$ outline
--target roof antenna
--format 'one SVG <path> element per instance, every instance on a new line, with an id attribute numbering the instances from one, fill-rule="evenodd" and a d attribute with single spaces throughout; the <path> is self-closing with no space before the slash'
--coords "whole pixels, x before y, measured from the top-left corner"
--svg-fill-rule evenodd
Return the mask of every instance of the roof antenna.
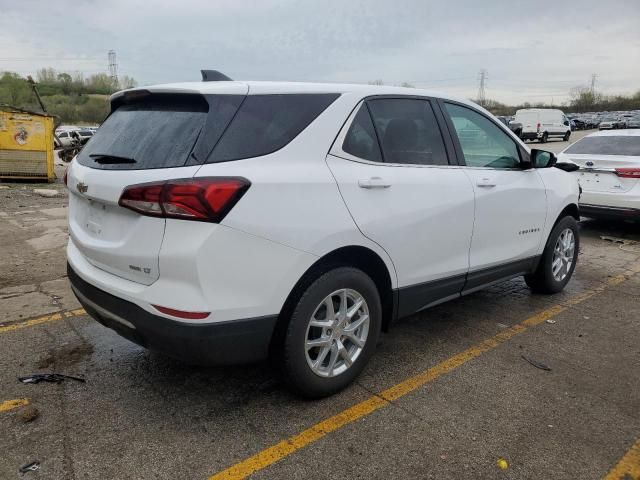
<path id="1" fill-rule="evenodd" d="M 201 70 L 202 78 L 202 82 L 219 81 L 232 81 L 232 79 L 220 72 L 216 70 Z"/>

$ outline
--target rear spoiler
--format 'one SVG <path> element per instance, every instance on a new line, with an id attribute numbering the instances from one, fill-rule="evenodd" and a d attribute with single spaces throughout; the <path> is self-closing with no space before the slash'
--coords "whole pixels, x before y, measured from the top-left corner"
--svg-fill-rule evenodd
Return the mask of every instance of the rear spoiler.
<path id="1" fill-rule="evenodd" d="M 216 70 L 201 70 L 202 80 L 203 82 L 218 81 L 232 81 L 231 78 Z"/>

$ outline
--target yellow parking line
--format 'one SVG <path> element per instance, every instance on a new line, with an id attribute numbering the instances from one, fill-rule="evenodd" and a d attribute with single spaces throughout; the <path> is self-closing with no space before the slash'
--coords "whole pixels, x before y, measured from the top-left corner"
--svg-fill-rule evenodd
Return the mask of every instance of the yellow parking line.
<path id="1" fill-rule="evenodd" d="M 21 321 L 9 324 L 10 325 L 0 326 L 0 334 L 9 332 L 33 326 L 56 321 L 66 318 L 85 315 L 86 313 L 84 309 L 80 308 L 80 309 L 71 310 Z"/>
<path id="2" fill-rule="evenodd" d="M 627 452 L 618 463 L 617 465 L 612 468 L 604 478 L 604 480 L 640 480 L 640 437 L 631 448 Z"/>
<path id="3" fill-rule="evenodd" d="M 427 384 L 494 348 L 531 327 L 542 323 L 551 318 L 605 290 L 606 288 L 620 284 L 638 272 L 630 271 L 629 273 L 610 278 L 600 286 L 589 290 L 560 304 L 553 306 L 490 338 L 453 356 L 446 360 L 375 395 L 370 397 L 339 413 L 314 425 L 298 434 L 288 438 L 226 469 L 211 476 L 208 480 L 234 480 L 243 479 L 256 472 L 264 469 L 290 455 L 300 449 L 321 439 L 330 433 L 356 421 Z"/>
<path id="4" fill-rule="evenodd" d="M 25 398 L 21 399 L 17 399 L 4 401 L 5 402 L 0 403 L 0 412 L 3 412 L 11 410 L 19 407 L 24 406 L 29 404 L 29 400 Z"/>

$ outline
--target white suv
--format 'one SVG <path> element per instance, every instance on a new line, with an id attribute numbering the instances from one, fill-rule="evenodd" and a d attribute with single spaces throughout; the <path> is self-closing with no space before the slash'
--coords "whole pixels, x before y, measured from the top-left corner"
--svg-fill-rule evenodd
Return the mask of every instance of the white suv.
<path id="1" fill-rule="evenodd" d="M 96 320 L 138 344 L 199 364 L 253 362 L 270 356 L 278 361 L 290 385 L 302 395 L 316 397 L 330 394 L 350 384 L 374 353 L 380 332 L 396 319 L 522 274 L 533 291 L 559 292 L 571 278 L 578 254 L 578 184 L 548 152 L 529 149 L 489 113 L 472 103 L 415 89 L 353 85 L 214 81 L 153 86 L 114 94 L 111 114 L 68 169 L 69 211 L 68 277 L 79 300 Z"/>

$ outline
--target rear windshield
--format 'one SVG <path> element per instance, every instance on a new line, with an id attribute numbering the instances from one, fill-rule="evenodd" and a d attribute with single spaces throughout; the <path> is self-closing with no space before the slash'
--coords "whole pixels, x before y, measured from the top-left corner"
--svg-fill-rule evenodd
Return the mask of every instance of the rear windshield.
<path id="1" fill-rule="evenodd" d="M 80 164 L 94 168 L 111 169 L 148 169 L 184 166 L 206 121 L 209 106 L 205 98 L 198 95 L 161 95 L 155 94 L 119 107 L 108 117 L 76 159 Z"/>
<path id="2" fill-rule="evenodd" d="M 640 136 L 595 136 L 593 137 L 585 137 L 569 147 L 564 153 L 571 154 L 585 154 L 608 155 L 640 156 Z"/>
<path id="3" fill-rule="evenodd" d="M 104 122 L 76 159 L 80 164 L 94 168 L 117 170 L 166 168 L 236 160 L 270 154 L 288 144 L 337 98 L 339 94 L 295 94 L 273 95 L 222 95 L 152 94 L 118 107 Z"/>
<path id="4" fill-rule="evenodd" d="M 282 148 L 290 142 L 333 102 L 340 95 L 336 94 L 271 94 L 269 95 L 249 95 L 242 104 L 239 110 L 208 160 L 208 163 L 235 160 L 266 155 Z"/>

